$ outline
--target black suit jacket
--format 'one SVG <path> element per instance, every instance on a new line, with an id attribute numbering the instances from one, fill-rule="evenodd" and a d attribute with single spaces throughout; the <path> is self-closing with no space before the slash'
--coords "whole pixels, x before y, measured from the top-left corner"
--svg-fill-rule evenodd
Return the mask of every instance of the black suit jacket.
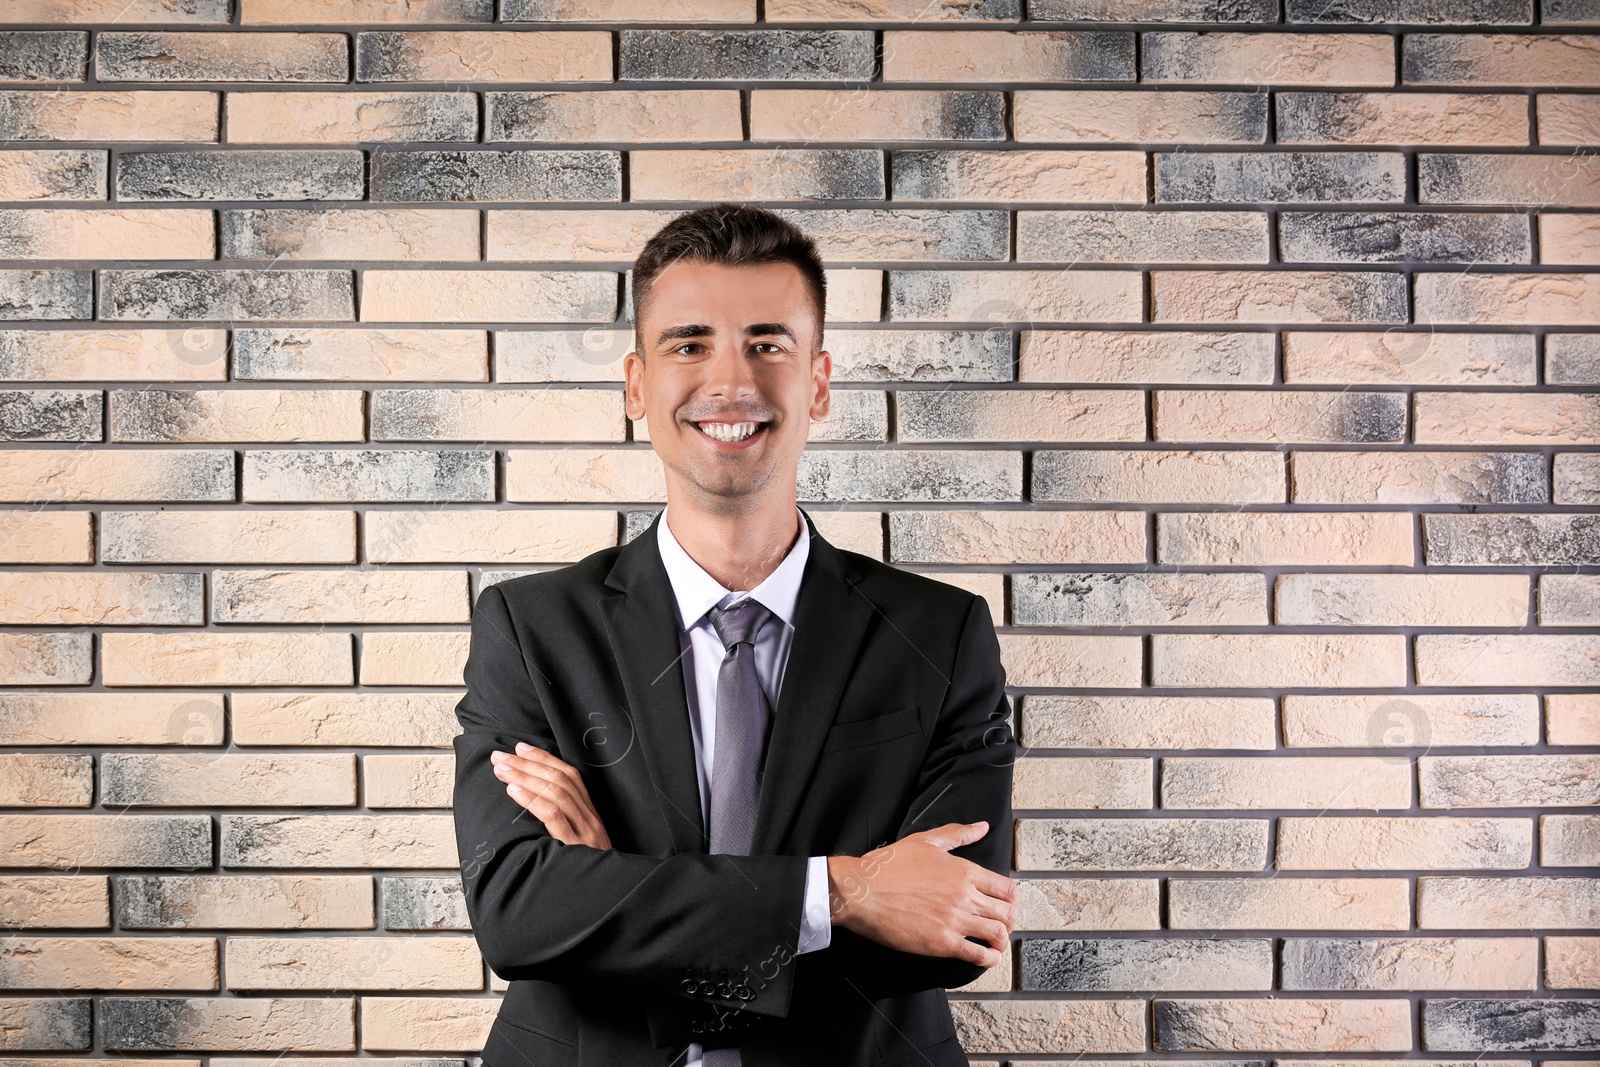
<path id="1" fill-rule="evenodd" d="M 808 855 L 856 855 L 943 823 L 988 821 L 986 836 L 952 852 L 1002 874 L 1010 872 L 1012 767 L 1016 750 L 997 639 L 985 600 L 957 587 L 904 571 L 826 542 L 805 515 L 811 546 L 796 605 L 795 632 L 768 744 L 750 856 L 706 853 L 676 612 L 654 525 L 628 544 L 599 551 L 567 567 L 508 580 L 483 590 L 475 605 L 456 748 L 454 816 L 467 908 L 483 957 L 509 985 L 482 1055 L 488 1067 L 681 1067 L 688 1042 L 740 1046 L 745 1067 L 890 1067 L 965 1064 L 944 990 L 976 980 L 984 968 L 955 959 L 899 952 L 837 927 L 826 949 L 796 955 Z M 614 846 L 608 850 L 558 842 L 508 795 L 490 765 L 491 750 L 512 751 L 518 739 L 547 750 L 578 768 Z"/>

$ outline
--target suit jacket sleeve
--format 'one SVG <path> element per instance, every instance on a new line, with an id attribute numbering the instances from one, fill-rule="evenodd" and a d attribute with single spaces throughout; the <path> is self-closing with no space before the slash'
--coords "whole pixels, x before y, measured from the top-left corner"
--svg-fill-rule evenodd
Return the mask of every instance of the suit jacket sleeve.
<path id="1" fill-rule="evenodd" d="M 988 822 L 987 833 L 977 841 L 950 852 L 1008 877 L 1011 870 L 1013 764 L 1018 746 L 1011 728 L 1011 704 L 1004 691 L 1005 678 L 998 642 L 986 600 L 975 596 L 965 621 L 947 692 L 907 815 L 894 836 L 894 840 L 948 823 Z M 846 929 L 834 927 L 828 955 L 836 976 L 871 998 L 905 995 L 931 988 L 953 988 L 975 980 L 987 971 L 983 966 L 950 957 L 929 956 L 893 949 Z"/>
<path id="2" fill-rule="evenodd" d="M 467 908 L 478 946 L 494 971 L 508 980 L 624 982 L 700 1003 L 778 1017 L 787 1015 L 791 998 L 807 856 L 679 854 L 661 857 L 563 843 L 548 835 L 542 823 L 507 794 L 488 757 L 493 750 L 512 751 L 519 739 L 558 755 L 556 739 L 537 696 L 502 591 L 492 585 L 482 591 L 474 609 L 463 696 L 455 710 L 464 732 L 455 737 L 454 819 Z"/>

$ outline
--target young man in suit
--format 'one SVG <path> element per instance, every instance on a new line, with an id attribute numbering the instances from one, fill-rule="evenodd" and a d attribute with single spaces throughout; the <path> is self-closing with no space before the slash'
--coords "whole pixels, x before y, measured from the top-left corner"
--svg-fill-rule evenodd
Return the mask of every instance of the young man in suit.
<path id="1" fill-rule="evenodd" d="M 640 537 L 567 566 L 485 588 L 475 606 L 456 741 L 455 821 L 467 907 L 482 954 L 509 986 L 483 1052 L 486 1067 L 899 1067 L 966 1064 L 945 994 L 1001 961 L 1017 919 L 1018 885 L 1009 877 L 1013 738 L 994 623 L 983 597 L 830 545 L 796 504 L 798 467 L 811 420 L 827 417 L 832 356 L 821 348 L 826 286 L 812 241 L 772 212 L 721 203 L 676 217 L 649 241 L 634 267 L 635 350 L 625 356 L 627 414 L 646 423 L 665 470 L 668 506 Z"/>

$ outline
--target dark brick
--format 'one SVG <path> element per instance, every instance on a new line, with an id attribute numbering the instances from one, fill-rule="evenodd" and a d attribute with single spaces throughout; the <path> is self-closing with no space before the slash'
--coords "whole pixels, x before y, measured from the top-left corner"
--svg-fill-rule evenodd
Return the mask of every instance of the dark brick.
<path id="1" fill-rule="evenodd" d="M 88 319 L 93 317 L 93 272 L 88 270 L 11 269 L 0 271 L 0 320 L 41 319 Z"/>
<path id="2" fill-rule="evenodd" d="M 1547 25 L 1554 24 L 1572 24 L 1591 25 L 1600 24 L 1600 0 L 1542 0 L 1542 23 Z"/>
<path id="3" fill-rule="evenodd" d="M 348 37 L 341 33 L 314 33 L 230 34 L 202 32 L 101 32 L 96 40 L 96 76 L 101 81 L 152 81 L 347 82 L 349 75 Z"/>
<path id="4" fill-rule="evenodd" d="M 611 150 L 529 150 L 429 151 L 374 152 L 372 160 L 371 200 L 375 201 L 448 202 L 493 202 L 600 201 L 621 202 L 621 154 Z"/>
<path id="5" fill-rule="evenodd" d="M 1260 203 L 1283 202 L 1377 202 L 1400 201 L 1404 199 L 1405 167 L 1402 154 L 1389 152 L 1292 152 L 1261 154 L 1203 152 L 1156 153 L 1156 198 L 1158 202 L 1201 202 Z"/>
<path id="6" fill-rule="evenodd" d="M 1600 1049 L 1600 999 L 1498 999 L 1423 999 L 1421 1013 L 1422 1047 L 1429 1051 L 1572 1051 Z"/>
<path id="7" fill-rule="evenodd" d="M 121 153 L 117 159 L 116 186 L 118 200 L 153 201 L 224 200 L 266 201 L 297 200 L 362 200 L 365 183 L 364 155 L 360 150 L 307 151 L 274 149 L 270 150 L 174 151 Z"/>
<path id="8" fill-rule="evenodd" d="M 92 1043 L 90 998 L 0 998 L 0 1048 L 7 1052 L 26 1051 L 88 1051 Z"/>
<path id="9" fill-rule="evenodd" d="M 1516 515 L 1426 514 L 1422 516 L 1426 565 L 1447 565 L 1575 566 L 1600 564 L 1600 514 L 1538 514 Z"/>
<path id="10" fill-rule="evenodd" d="M 0 82 L 66 81 L 81 82 L 87 77 L 88 36 L 87 31 L 65 30 L 24 31 L 0 31 Z"/>
<path id="11" fill-rule="evenodd" d="M 874 71 L 874 33 L 869 30 L 755 30 L 645 29 L 620 31 L 618 80 L 868 80 Z"/>
<path id="12" fill-rule="evenodd" d="M 1532 22 L 1533 0 L 1285 0 L 1287 21 L 1293 23 L 1444 24 L 1470 25 L 1477 24 L 1527 24 Z"/>
<path id="13" fill-rule="evenodd" d="M 103 441 L 102 418 L 104 394 L 98 390 L 40 390 L 0 390 L 0 440 L 83 441 Z"/>
<path id="14" fill-rule="evenodd" d="M 1517 214 L 1469 213 L 1393 213 L 1283 212 L 1278 217 L 1280 253 L 1284 262 L 1449 262 L 1530 263 L 1532 257 L 1528 217 Z"/>
<path id="15" fill-rule="evenodd" d="M 1062 991 L 1134 991 L 1212 988 L 1205 984 L 1207 977 L 1221 971 L 1235 976 L 1243 972 L 1259 974 L 1269 987 L 1272 973 L 1272 943 L 1269 939 L 1131 938 L 1099 939 L 1028 939 L 1020 942 L 1022 989 Z M 1235 1067 L 1261 1067 L 1260 1061 L 1208 1061 L 1207 1067 L 1221 1067 L 1224 1062 Z"/>
<path id="16" fill-rule="evenodd" d="M 108 319 L 171 320 L 224 320 L 255 319 L 329 321 L 352 321 L 354 317 L 353 273 L 349 270 L 267 269 L 171 270 L 110 269 L 101 271 L 103 316 Z"/>
<path id="17" fill-rule="evenodd" d="M 1029 18 L 1034 21 L 1179 22 L 1251 23 L 1276 23 L 1278 14 L 1277 0 L 1034 0 L 1029 5 Z"/>
<path id="18" fill-rule="evenodd" d="M 383 928 L 394 930 L 470 930 L 470 920 L 465 906 L 462 880 L 458 877 L 386 877 L 381 880 Z"/>

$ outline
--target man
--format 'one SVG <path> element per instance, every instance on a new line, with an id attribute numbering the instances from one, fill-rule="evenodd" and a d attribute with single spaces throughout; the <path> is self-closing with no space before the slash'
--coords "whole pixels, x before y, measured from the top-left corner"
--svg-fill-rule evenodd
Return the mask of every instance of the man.
<path id="1" fill-rule="evenodd" d="M 826 307 L 822 268 L 810 239 L 770 212 L 722 203 L 677 217 L 648 242 L 633 270 L 635 350 L 625 356 L 627 414 L 645 420 L 665 471 L 668 506 L 643 535 L 563 568 L 486 587 L 476 602 L 456 746 L 455 820 L 467 908 L 484 958 L 510 984 L 482 1055 L 487 1066 L 821 1067 L 966 1064 L 944 993 L 1000 962 L 1017 919 L 1017 885 L 1009 876 L 1013 736 L 993 620 L 982 597 L 830 545 L 796 504 L 798 463 L 812 420 L 827 417 L 832 357 L 820 347 Z"/>

